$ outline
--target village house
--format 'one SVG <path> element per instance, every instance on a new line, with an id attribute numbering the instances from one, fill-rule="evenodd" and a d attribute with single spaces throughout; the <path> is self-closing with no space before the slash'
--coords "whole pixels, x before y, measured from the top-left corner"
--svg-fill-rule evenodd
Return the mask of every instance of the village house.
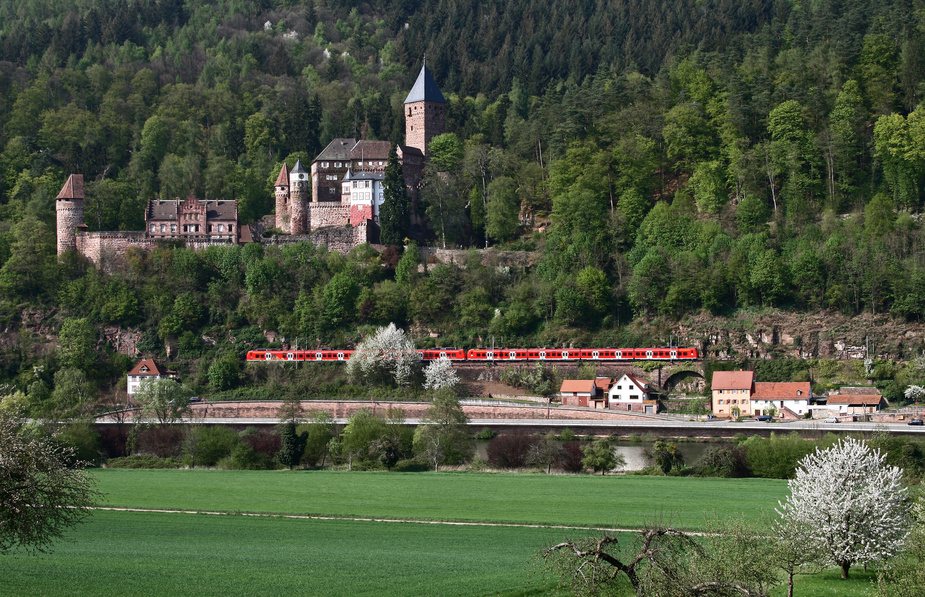
<path id="1" fill-rule="evenodd" d="M 155 380 L 163 377 L 176 378 L 176 372 L 167 369 L 157 364 L 154 359 L 145 358 L 140 360 L 127 374 L 127 393 L 130 404 L 133 401 L 133 397 L 138 391 L 143 381 L 147 379 Z"/>
<path id="2" fill-rule="evenodd" d="M 598 387 L 595 380 L 563 380 L 560 390 L 561 401 L 563 405 L 587 407 L 595 405 L 591 402 L 596 402 L 599 395 L 598 391 Z"/>
<path id="3" fill-rule="evenodd" d="M 836 411 L 839 416 L 852 415 L 864 415 L 874 413 L 889 407 L 888 401 L 879 393 L 875 387 L 842 387 L 838 392 L 829 395 L 825 408 L 829 415 Z"/>
<path id="4" fill-rule="evenodd" d="M 145 215 L 145 225 L 148 235 L 155 239 L 167 239 L 176 238 L 193 239 L 224 240 L 232 244 L 238 244 L 239 232 L 237 200 L 200 200 L 191 195 L 185 199 L 165 200 L 153 199 L 149 200 Z"/>
<path id="5" fill-rule="evenodd" d="M 754 384 L 754 371 L 717 371 L 713 373 L 711 385 L 711 410 L 714 415 L 720 417 L 729 417 L 746 416 L 751 410 L 750 399 Z"/>
<path id="6" fill-rule="evenodd" d="M 742 412 L 743 416 L 752 415 L 752 416 L 773 415 L 780 418 L 791 419 L 801 418 L 810 412 L 811 397 L 811 386 L 809 382 L 755 382 L 753 391 L 750 397 L 750 413 Z"/>
<path id="7" fill-rule="evenodd" d="M 650 399 L 649 384 L 632 374 L 624 374 L 621 378 L 611 382 L 608 392 L 608 408 L 613 409 L 656 414 L 658 410 L 658 401 Z"/>

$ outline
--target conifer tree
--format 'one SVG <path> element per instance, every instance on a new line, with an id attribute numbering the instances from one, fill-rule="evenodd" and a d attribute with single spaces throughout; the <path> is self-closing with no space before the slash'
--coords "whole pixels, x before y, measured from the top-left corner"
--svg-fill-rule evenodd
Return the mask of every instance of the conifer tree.
<path id="1" fill-rule="evenodd" d="M 396 145 L 393 145 L 390 150 L 384 178 L 384 194 L 383 203 L 380 210 L 381 243 L 388 246 L 401 245 L 408 234 L 410 227 L 411 205 L 406 189 L 401 165 L 398 159 Z"/>

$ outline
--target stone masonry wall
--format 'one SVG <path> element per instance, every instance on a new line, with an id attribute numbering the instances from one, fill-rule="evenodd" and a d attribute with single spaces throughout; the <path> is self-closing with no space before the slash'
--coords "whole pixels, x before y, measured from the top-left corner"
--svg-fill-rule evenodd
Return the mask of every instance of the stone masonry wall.
<path id="1" fill-rule="evenodd" d="M 326 411 L 335 418 L 347 418 L 362 408 L 370 409 L 379 414 L 384 414 L 391 406 L 402 409 L 406 418 L 421 418 L 432 403 L 393 402 L 387 401 L 302 401 L 303 408 L 307 413 L 313 410 Z M 282 401 L 247 401 L 241 402 L 200 403 L 193 406 L 193 417 L 216 418 L 276 418 Z M 470 419 L 539 419 L 546 418 L 547 409 L 545 405 L 533 407 L 527 406 L 463 405 L 462 409 Z M 607 420 L 651 420 L 650 418 L 637 416 L 629 412 L 560 407 L 550 409 L 550 418 L 560 419 Z"/>
<path id="2" fill-rule="evenodd" d="M 349 206 L 344 205 L 339 202 L 335 203 L 315 203 L 308 204 L 308 218 L 310 230 L 313 231 L 320 228 L 342 226 L 349 222 L 350 217 Z"/>
<path id="3" fill-rule="evenodd" d="M 474 250 L 480 257 L 481 265 L 492 267 L 499 265 L 513 267 L 532 267 L 536 265 L 541 255 L 537 252 L 519 251 Z M 472 251 L 468 250 L 456 250 L 432 248 L 424 248 L 420 249 L 423 260 L 428 263 L 437 262 L 464 266 L 467 262 Z"/>

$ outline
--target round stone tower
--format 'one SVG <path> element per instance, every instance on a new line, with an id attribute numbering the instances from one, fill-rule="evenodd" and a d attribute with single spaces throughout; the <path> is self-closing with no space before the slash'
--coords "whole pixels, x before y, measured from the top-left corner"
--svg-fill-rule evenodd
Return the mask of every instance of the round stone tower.
<path id="1" fill-rule="evenodd" d="M 289 203 L 290 199 L 289 186 L 289 170 L 287 164 L 284 162 L 275 183 L 275 219 L 276 227 L 283 233 L 290 234 L 290 214 Z"/>
<path id="2" fill-rule="evenodd" d="M 289 206 L 290 226 L 289 233 L 293 235 L 302 235 L 307 233 L 309 229 L 308 222 L 308 204 L 311 192 L 311 183 L 309 175 L 299 160 L 289 175 Z"/>
<path id="3" fill-rule="evenodd" d="M 60 255 L 67 251 L 76 249 L 76 230 L 83 224 L 84 216 L 84 199 L 83 174 L 71 174 L 56 198 L 56 220 L 57 254 Z"/>

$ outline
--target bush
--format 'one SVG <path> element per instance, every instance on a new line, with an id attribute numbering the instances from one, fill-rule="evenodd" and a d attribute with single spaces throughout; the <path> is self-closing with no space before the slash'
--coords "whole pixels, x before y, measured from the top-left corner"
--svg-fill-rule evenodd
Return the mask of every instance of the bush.
<path id="1" fill-rule="evenodd" d="M 488 427 L 484 427 L 479 433 L 475 435 L 475 438 L 481 440 L 490 440 L 494 438 L 496 434 L 493 430 Z"/>
<path id="2" fill-rule="evenodd" d="M 734 478 L 748 477 L 750 473 L 747 462 L 747 450 L 739 445 L 731 447 L 721 447 L 713 448 L 704 455 L 699 464 L 703 476 Z"/>
<path id="3" fill-rule="evenodd" d="M 138 430 L 134 443 L 133 454 L 147 454 L 162 458 L 178 458 L 182 452 L 182 430 L 176 427 L 148 426 Z"/>
<path id="4" fill-rule="evenodd" d="M 270 470 L 275 468 L 274 462 L 270 457 L 260 453 L 253 449 L 249 443 L 245 442 L 239 442 L 234 448 L 231 454 L 224 457 L 216 463 L 216 468 L 227 470 Z"/>
<path id="5" fill-rule="evenodd" d="M 798 462 L 813 451 L 816 447 L 813 442 L 805 440 L 795 431 L 785 436 L 773 434 L 768 438 L 754 437 L 750 438 L 743 444 L 747 449 L 747 463 L 752 475 L 758 477 L 784 479 L 793 478 Z"/>
<path id="6" fill-rule="evenodd" d="M 581 443 L 576 441 L 564 441 L 563 445 L 564 453 L 556 462 L 555 466 L 569 473 L 581 473 L 584 469 L 582 462 L 584 454 L 581 448 Z M 563 431 L 563 437 L 566 435 Z M 565 431 L 569 431 L 567 428 Z"/>
<path id="7" fill-rule="evenodd" d="M 280 448 L 280 436 L 268 430 L 261 430 L 251 427 L 242 432 L 241 437 L 242 441 L 246 443 L 256 452 L 269 458 L 274 458 Z"/>
<path id="8" fill-rule="evenodd" d="M 180 462 L 174 458 L 161 458 L 147 454 L 137 454 L 135 455 L 110 459 L 106 463 L 106 468 L 131 469 L 157 469 L 180 468 Z"/>
<path id="9" fill-rule="evenodd" d="M 190 429 L 190 433 L 185 443 L 187 455 L 194 466 L 214 466 L 220 460 L 230 455 L 241 441 L 237 433 L 227 427 L 220 425 L 203 427 L 197 430 Z"/>
<path id="10" fill-rule="evenodd" d="M 392 468 L 393 471 L 398 472 L 425 472 L 431 470 L 431 466 L 417 459 L 411 458 L 413 459 L 407 459 L 399 460 Z"/>
<path id="11" fill-rule="evenodd" d="M 116 427 L 107 426 L 102 428 L 99 433 L 100 437 L 100 450 L 104 459 L 123 457 L 128 455 L 127 448 L 127 443 L 128 435 L 125 429 Z"/>
<path id="12" fill-rule="evenodd" d="M 101 458 L 100 449 L 100 436 L 92 424 L 81 421 L 73 421 L 63 428 L 55 435 L 55 439 L 61 444 L 74 450 L 74 459 L 93 464 L 98 464 Z"/>
<path id="13" fill-rule="evenodd" d="M 535 441 L 535 436 L 522 431 L 498 435 L 490 441 L 487 447 L 488 460 L 491 465 L 500 468 L 521 468 L 525 466 L 528 452 Z"/>

